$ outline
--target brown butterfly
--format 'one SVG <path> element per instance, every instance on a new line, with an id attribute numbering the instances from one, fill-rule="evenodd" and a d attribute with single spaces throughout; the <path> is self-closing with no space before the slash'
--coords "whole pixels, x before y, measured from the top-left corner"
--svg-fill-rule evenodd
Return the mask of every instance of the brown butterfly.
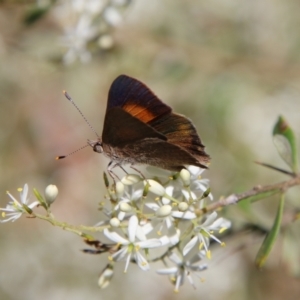
<path id="1" fill-rule="evenodd" d="M 110 88 L 109 92 L 102 137 L 95 141 L 88 141 L 88 144 L 92 147 L 95 152 L 104 153 L 111 160 L 108 166 L 109 173 L 114 178 L 112 171 L 114 167 L 118 166 L 122 167 L 123 164 L 131 164 L 131 167 L 136 170 L 133 166 L 135 164 L 146 164 L 174 171 L 179 171 L 187 165 L 193 165 L 206 169 L 210 159 L 209 155 L 204 151 L 204 146 L 201 141 L 194 126 L 190 120 L 184 116 L 179 114 L 173 113 L 171 107 L 163 103 L 146 85 L 135 79 L 125 75 L 121 75 L 115 79 Z"/>

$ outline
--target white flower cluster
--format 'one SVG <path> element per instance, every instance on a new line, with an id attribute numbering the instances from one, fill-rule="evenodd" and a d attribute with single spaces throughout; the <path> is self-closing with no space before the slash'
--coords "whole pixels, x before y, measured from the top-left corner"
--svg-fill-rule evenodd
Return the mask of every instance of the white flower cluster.
<path id="1" fill-rule="evenodd" d="M 65 31 L 62 42 L 67 51 L 62 59 L 65 64 L 70 64 L 78 59 L 82 62 L 86 62 L 91 61 L 92 51 L 103 50 L 107 50 L 112 48 L 114 43 L 112 36 L 110 34 L 110 29 L 120 24 L 122 20 L 122 9 L 130 3 L 130 0 L 73 0 L 69 1 L 57 1 L 53 9 L 54 15 Z"/>
<path id="2" fill-rule="evenodd" d="M 191 166 L 177 174 L 166 171 L 148 167 L 155 176 L 151 179 L 145 179 L 137 175 L 129 174 L 108 189 L 107 199 L 109 200 L 109 207 L 102 205 L 102 210 L 109 220 L 99 222 L 96 226 L 106 225 L 110 226 L 103 231 L 107 238 L 117 245 L 108 257 L 111 262 L 125 261 L 125 269 L 126 273 L 130 262 L 135 263 L 144 271 L 149 270 L 151 262 L 162 261 L 167 267 L 156 272 L 160 274 L 166 274 L 170 276 L 175 285 L 176 292 L 183 283 L 186 277 L 194 287 L 192 274 L 203 270 L 208 267 L 200 261 L 211 256 L 209 246 L 212 239 L 222 245 L 221 241 L 216 237 L 215 233 L 219 234 L 231 226 L 230 222 L 223 218 L 218 218 L 216 212 L 205 214 L 206 202 L 212 199 L 207 179 L 201 179 L 200 175 L 204 170 Z M 100 277 L 99 283 L 101 287 L 103 282 L 107 286 L 108 279 L 103 277 L 108 273 L 104 271 Z M 109 263 L 109 275 L 112 271 L 112 265 Z M 173 266 L 167 264 L 168 259 Z M 156 249 L 160 251 L 153 251 L 149 249 Z"/>
<path id="3" fill-rule="evenodd" d="M 102 230 L 104 234 L 112 243 L 106 244 L 96 240 L 86 239 L 87 244 L 96 247 L 96 250 L 86 249 L 85 253 L 109 253 L 109 262 L 103 271 L 99 279 L 99 286 L 103 288 L 107 287 L 112 279 L 116 262 L 125 261 L 124 272 L 127 272 L 130 263 L 135 263 L 144 271 L 149 270 L 152 263 L 160 261 L 166 266 L 156 273 L 169 275 L 177 292 L 186 279 L 195 287 L 192 275 L 204 270 L 208 267 L 203 261 L 212 257 L 209 248 L 211 240 L 224 245 L 216 236 L 231 226 L 230 222 L 222 217 L 218 218 L 217 213 L 209 211 L 206 203 L 212 199 L 207 179 L 201 179 L 200 175 L 204 169 L 190 166 L 179 173 L 173 173 L 169 171 L 148 167 L 148 171 L 152 174 L 146 179 L 136 174 L 129 174 L 111 186 L 106 182 L 107 189 L 106 202 L 101 204 L 101 208 L 106 218 L 91 228 L 92 232 L 97 226 L 97 231 Z M 11 200 L 5 208 L 0 208 L 2 212 L 2 223 L 16 220 L 24 214 L 40 217 L 32 210 L 39 205 L 47 210 L 47 218 L 52 220 L 51 224 L 62 224 L 66 227 L 66 223 L 56 221 L 51 213 L 49 208 L 58 195 L 58 191 L 56 185 L 50 185 L 46 188 L 44 197 L 34 188 L 35 195 L 38 201 L 30 203 L 28 199 L 28 186 L 26 183 L 23 189 L 19 189 L 20 195 L 20 201 L 16 200 L 8 191 L 7 193 Z M 87 230 L 86 225 L 83 230 Z"/>

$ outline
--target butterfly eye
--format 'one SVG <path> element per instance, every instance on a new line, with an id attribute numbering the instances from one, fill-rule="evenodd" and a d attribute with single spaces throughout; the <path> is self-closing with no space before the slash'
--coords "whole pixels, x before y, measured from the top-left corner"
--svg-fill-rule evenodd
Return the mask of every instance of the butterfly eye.
<path id="1" fill-rule="evenodd" d="M 94 152 L 100 153 L 104 153 L 103 152 L 102 140 L 100 139 L 96 140 L 98 141 L 88 140 L 87 141 L 88 145 L 92 147 Z"/>
<path id="2" fill-rule="evenodd" d="M 98 153 L 102 153 L 103 152 L 103 148 L 101 143 L 99 142 L 97 142 L 93 147 L 93 151 Z"/>

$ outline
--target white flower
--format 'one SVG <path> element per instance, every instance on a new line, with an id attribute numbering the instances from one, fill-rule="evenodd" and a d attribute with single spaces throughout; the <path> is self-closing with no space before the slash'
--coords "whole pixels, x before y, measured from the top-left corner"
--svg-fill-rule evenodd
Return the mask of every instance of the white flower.
<path id="1" fill-rule="evenodd" d="M 122 17 L 118 10 L 112 6 L 110 6 L 106 8 L 103 13 L 103 16 L 107 23 L 113 26 L 116 26 L 120 24 L 122 20 Z"/>
<path id="2" fill-rule="evenodd" d="M 7 219 L 1 220 L 0 221 L 2 223 L 11 221 L 13 222 L 22 216 L 23 213 L 27 213 L 27 211 L 24 207 L 23 204 L 30 208 L 31 209 L 38 205 L 39 203 L 40 202 L 36 201 L 30 204 L 29 205 L 27 196 L 28 192 L 28 186 L 29 185 L 25 184 L 23 189 L 18 189 L 19 192 L 20 190 L 20 202 L 18 201 L 8 192 L 7 193 L 11 200 L 7 205 L 6 208 L 0 208 L 2 212 L 2 217 Z"/>
<path id="3" fill-rule="evenodd" d="M 123 197 L 122 195 L 121 199 L 115 207 L 114 210 L 118 212 L 118 219 L 122 221 L 131 210 L 129 210 L 129 207 L 131 207 L 131 203 L 135 201 L 137 201 L 142 197 L 143 191 L 142 189 L 135 189 L 131 186 L 128 186 Z M 123 208 L 125 208 L 125 205 L 128 209 L 127 210 Z M 127 191 L 128 188 L 129 191 Z"/>
<path id="4" fill-rule="evenodd" d="M 230 221 L 227 220 L 223 218 L 220 218 L 216 219 L 217 217 L 217 212 L 212 212 L 214 213 L 210 214 L 203 224 L 199 225 L 194 228 L 195 236 L 187 243 L 183 249 L 183 255 L 186 255 L 197 244 L 198 244 L 200 251 L 203 247 L 208 258 L 210 258 L 210 252 L 208 249 L 210 241 L 210 239 L 214 239 L 217 242 L 222 245 L 224 245 L 217 237 L 213 235 L 214 231 L 217 231 L 222 232 L 230 227 L 231 225 Z"/>
<path id="5" fill-rule="evenodd" d="M 124 272 L 126 272 L 128 268 L 129 262 L 133 259 L 138 265 L 141 269 L 145 271 L 150 268 L 148 262 L 144 256 L 140 252 L 141 249 L 145 249 L 161 247 L 162 243 L 159 239 L 149 239 L 147 240 L 142 229 L 138 224 L 138 219 L 134 214 L 129 220 L 128 226 L 127 233 L 128 238 L 124 238 L 116 232 L 104 229 L 105 236 L 114 242 L 122 245 L 121 249 L 112 255 L 111 259 L 115 261 L 119 261 L 126 257 L 126 262 Z M 136 241 L 137 238 L 140 241 Z"/>
<path id="6" fill-rule="evenodd" d="M 63 59 L 65 63 L 69 64 L 74 62 L 78 58 L 83 62 L 88 62 L 91 58 L 91 54 L 87 48 L 87 43 L 94 38 L 97 34 L 97 29 L 91 25 L 92 21 L 91 17 L 87 14 L 82 14 L 79 19 L 75 27 L 68 30 L 64 38 L 65 45 L 69 48 Z"/>
<path id="7" fill-rule="evenodd" d="M 199 272 L 204 270 L 207 269 L 207 265 L 203 264 L 204 265 L 199 265 L 195 264 L 198 263 L 201 259 L 201 254 L 195 255 L 192 259 L 188 260 L 187 260 L 183 257 L 181 258 L 175 253 L 173 251 L 169 257 L 172 262 L 176 264 L 176 265 L 177 266 L 168 268 L 157 270 L 157 273 L 160 274 L 166 275 L 170 275 L 171 277 L 172 282 L 174 282 L 175 286 L 175 292 L 178 292 L 179 288 L 179 286 L 183 285 L 186 276 L 190 283 L 195 289 L 195 285 L 192 277 L 192 273 L 195 272 Z"/>

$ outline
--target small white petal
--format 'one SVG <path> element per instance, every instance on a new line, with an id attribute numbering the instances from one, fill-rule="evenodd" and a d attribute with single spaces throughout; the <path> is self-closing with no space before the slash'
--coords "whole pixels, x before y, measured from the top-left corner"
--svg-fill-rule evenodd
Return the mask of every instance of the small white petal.
<path id="1" fill-rule="evenodd" d="M 185 246 L 183 249 L 183 255 L 185 256 L 196 244 L 198 240 L 198 237 L 196 236 L 194 236 Z"/>
<path id="2" fill-rule="evenodd" d="M 135 241 L 136 231 L 137 233 L 138 222 L 138 218 L 134 215 L 130 217 L 128 224 L 128 237 L 130 242 L 134 242 Z"/>
<path id="3" fill-rule="evenodd" d="M 180 255 L 176 254 L 178 253 L 172 252 L 171 253 L 169 256 L 169 259 L 173 262 L 178 265 L 181 265 L 182 263 L 182 258 L 178 256 Z"/>
<path id="4" fill-rule="evenodd" d="M 20 194 L 21 202 L 24 204 L 28 203 L 27 202 L 28 186 L 28 184 L 25 184 L 23 189 Z"/>
<path id="5" fill-rule="evenodd" d="M 205 221 L 201 226 L 205 227 L 210 225 L 214 222 L 217 217 L 217 213 L 215 211 L 209 215 Z"/>
<path id="6" fill-rule="evenodd" d="M 122 221 L 126 215 L 126 213 L 121 211 L 118 213 L 118 219 Z"/>
<path id="7" fill-rule="evenodd" d="M 131 254 L 133 253 L 129 253 L 126 259 L 125 270 L 124 268 L 124 273 L 126 273 L 129 265 L 129 263 L 131 259 Z"/>
<path id="8" fill-rule="evenodd" d="M 106 227 L 103 231 L 104 235 L 109 239 L 116 243 L 118 243 L 124 245 L 128 245 L 129 243 L 129 241 L 120 236 L 118 233 L 111 231 L 109 231 Z"/>
<path id="9" fill-rule="evenodd" d="M 187 166 L 187 168 L 193 177 L 197 177 L 202 173 L 203 173 L 205 169 L 199 168 L 201 167 L 193 166 Z"/>
<path id="10" fill-rule="evenodd" d="M 196 194 L 193 192 L 189 192 L 183 189 L 182 192 L 182 193 L 187 201 L 194 200 L 198 199 L 197 198 Z"/>
<path id="11" fill-rule="evenodd" d="M 176 227 L 170 227 L 168 231 L 168 235 L 170 242 L 171 245 L 175 245 L 179 242 L 180 238 L 180 230 L 175 228 Z"/>
<path id="12" fill-rule="evenodd" d="M 150 223 L 152 222 L 150 222 L 146 224 L 141 227 L 145 235 L 149 234 L 150 232 L 154 230 L 154 228 L 152 224 Z"/>
<path id="13" fill-rule="evenodd" d="M 155 211 L 156 211 L 161 207 L 156 203 L 154 203 L 150 202 L 152 203 L 147 203 L 144 205 L 151 209 Z"/>
<path id="14" fill-rule="evenodd" d="M 177 272 L 178 268 L 176 267 L 170 267 L 172 268 L 168 268 L 156 270 L 157 273 L 159 274 L 166 275 L 175 274 Z"/>
<path id="15" fill-rule="evenodd" d="M 195 219 L 196 218 L 196 214 L 190 211 L 183 212 L 179 211 L 173 211 L 172 214 L 173 217 L 178 218 L 189 220 Z"/>
<path id="16" fill-rule="evenodd" d="M 161 245 L 162 246 L 168 246 L 166 245 L 170 244 L 170 238 L 167 236 L 165 235 L 159 238 Z"/>
<path id="17" fill-rule="evenodd" d="M 116 253 L 112 254 L 112 259 L 115 261 L 119 261 L 123 259 L 128 253 L 128 247 L 124 247 L 122 248 L 118 251 Z"/>
<path id="18" fill-rule="evenodd" d="M 150 269 L 149 263 L 147 261 L 140 252 L 136 252 L 135 255 L 136 260 L 138 265 L 142 270 L 146 271 Z"/>

